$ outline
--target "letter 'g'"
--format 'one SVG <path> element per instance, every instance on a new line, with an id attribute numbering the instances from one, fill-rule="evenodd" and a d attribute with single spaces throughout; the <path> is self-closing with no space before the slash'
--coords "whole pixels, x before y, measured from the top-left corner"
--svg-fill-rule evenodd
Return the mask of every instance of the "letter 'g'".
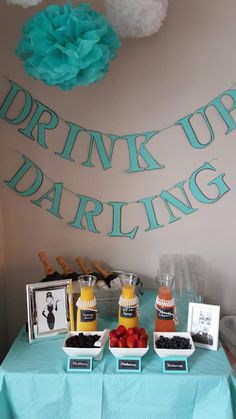
<path id="1" fill-rule="evenodd" d="M 218 193 L 216 197 L 212 198 L 206 196 L 202 191 L 197 183 L 197 178 L 198 174 L 204 170 L 208 170 L 215 171 L 217 170 L 210 164 L 206 162 L 206 163 L 195 171 L 193 173 L 190 178 L 189 183 L 189 187 L 191 191 L 191 192 L 196 199 L 201 202 L 207 204 L 213 203 L 217 201 L 226 193 L 231 189 L 228 186 L 224 181 L 224 179 L 225 173 L 220 174 L 219 176 L 209 182 L 208 185 L 214 185 L 218 188 Z"/>

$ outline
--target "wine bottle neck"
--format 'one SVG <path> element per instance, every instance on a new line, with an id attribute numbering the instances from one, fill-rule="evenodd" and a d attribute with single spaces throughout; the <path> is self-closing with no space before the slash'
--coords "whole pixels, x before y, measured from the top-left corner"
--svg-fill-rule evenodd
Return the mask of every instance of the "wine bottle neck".
<path id="1" fill-rule="evenodd" d="M 73 271 L 72 270 L 70 267 L 63 258 L 64 257 L 58 256 L 56 257 L 57 261 L 61 267 L 65 275 L 72 274 Z"/>
<path id="2" fill-rule="evenodd" d="M 52 265 L 44 252 L 40 252 L 39 255 L 40 260 L 44 267 L 46 275 L 50 275 L 54 273 L 55 271 L 56 273 L 56 270 L 53 265 Z"/>

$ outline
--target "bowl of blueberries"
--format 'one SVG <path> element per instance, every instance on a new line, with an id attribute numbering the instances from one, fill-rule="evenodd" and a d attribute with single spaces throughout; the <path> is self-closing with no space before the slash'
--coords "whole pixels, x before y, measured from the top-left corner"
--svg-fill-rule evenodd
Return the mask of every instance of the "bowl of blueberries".
<path id="1" fill-rule="evenodd" d="M 174 357 L 179 356 L 188 357 L 192 355 L 195 350 L 195 347 L 190 333 L 186 332 L 153 332 L 154 349 L 158 356 L 162 358 L 169 357 Z"/>
<path id="2" fill-rule="evenodd" d="M 101 359 L 102 357 L 104 348 L 109 334 L 109 330 L 105 329 L 104 331 L 87 332 L 73 331 L 68 332 L 62 348 L 65 353 L 69 356 L 90 356 L 97 359 Z"/>

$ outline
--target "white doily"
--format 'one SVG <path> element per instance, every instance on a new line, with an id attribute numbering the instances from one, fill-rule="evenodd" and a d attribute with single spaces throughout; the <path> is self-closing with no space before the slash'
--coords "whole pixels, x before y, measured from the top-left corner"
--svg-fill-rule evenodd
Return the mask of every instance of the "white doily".
<path id="1" fill-rule="evenodd" d="M 136 295 L 135 297 L 131 299 L 125 298 L 121 295 L 119 299 L 119 304 L 120 306 L 129 307 L 137 307 L 139 303 L 138 297 Z"/>
<path id="2" fill-rule="evenodd" d="M 156 305 L 158 305 L 162 307 L 171 307 L 175 306 L 175 299 L 173 298 L 170 300 L 164 300 L 159 298 L 159 296 L 157 296 L 156 301 Z"/>
<path id="3" fill-rule="evenodd" d="M 81 300 L 81 298 L 79 297 L 76 303 L 76 305 L 79 309 L 84 310 L 88 309 L 93 311 L 97 311 L 95 307 L 96 307 L 96 300 L 95 296 L 94 299 L 89 301 L 85 301 Z"/>
<path id="4" fill-rule="evenodd" d="M 175 299 L 173 298 L 170 300 L 164 300 L 159 298 L 159 296 L 157 296 L 155 306 L 156 310 L 165 316 L 168 312 L 162 310 L 161 308 L 167 308 L 174 307 L 174 313 L 172 313 L 171 311 L 168 313 L 173 314 L 173 316 L 175 325 L 177 325 L 179 324 L 179 320 L 177 314 L 176 315 L 176 310 Z"/>

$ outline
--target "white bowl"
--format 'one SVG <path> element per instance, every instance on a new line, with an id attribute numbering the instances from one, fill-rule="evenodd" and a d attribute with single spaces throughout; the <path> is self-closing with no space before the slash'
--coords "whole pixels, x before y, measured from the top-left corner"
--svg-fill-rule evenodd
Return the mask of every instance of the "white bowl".
<path id="1" fill-rule="evenodd" d="M 158 356 L 162 358 L 169 357 L 179 357 L 177 356 L 187 357 L 191 356 L 195 350 L 195 347 L 190 333 L 186 332 L 154 332 L 153 335 L 154 349 Z M 175 336 L 178 336 L 190 339 L 191 349 L 165 349 L 157 348 L 156 345 L 156 340 L 161 336 L 171 338 Z"/>
<path id="2" fill-rule="evenodd" d="M 123 357 L 128 357 L 133 358 L 138 357 L 142 357 L 146 354 L 149 349 L 149 345 L 147 342 L 147 347 L 143 348 L 124 348 L 114 347 L 110 347 L 110 342 L 109 344 L 109 348 L 112 354 L 116 357 L 122 358 Z"/>
<path id="3" fill-rule="evenodd" d="M 92 358 L 96 358 L 100 359 L 103 353 L 107 338 L 106 338 L 101 347 L 86 348 L 68 347 L 66 345 L 66 341 L 69 337 L 77 335 L 82 332 L 85 335 L 97 335 L 101 336 L 103 332 L 101 331 L 91 331 L 86 332 L 76 331 L 71 331 L 67 333 L 62 349 L 69 356 L 91 356 Z"/>

